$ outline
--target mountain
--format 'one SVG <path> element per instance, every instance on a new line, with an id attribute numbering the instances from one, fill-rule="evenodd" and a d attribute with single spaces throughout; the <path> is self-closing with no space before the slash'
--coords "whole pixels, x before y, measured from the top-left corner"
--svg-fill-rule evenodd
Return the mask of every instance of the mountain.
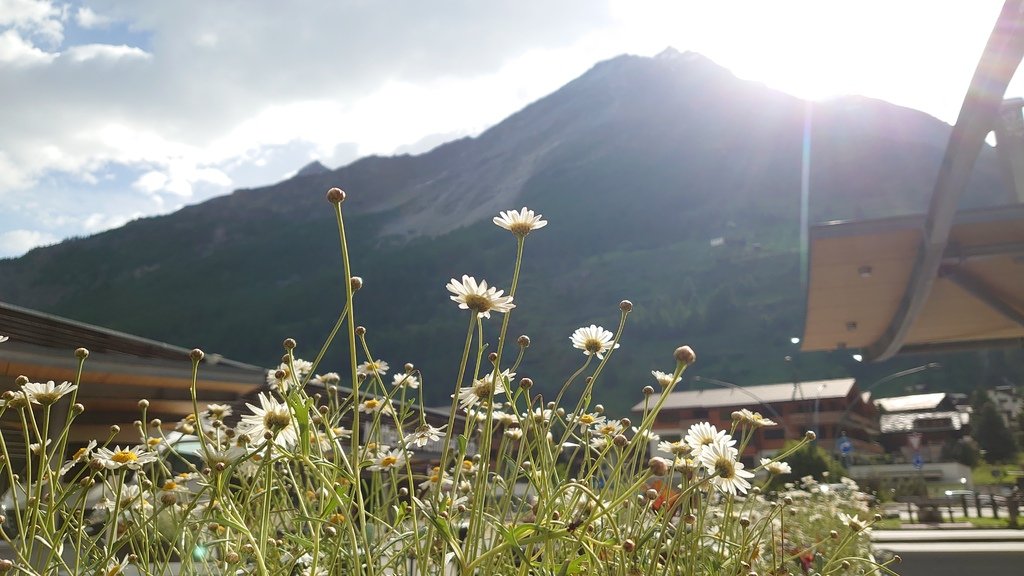
<path id="1" fill-rule="evenodd" d="M 19 259 L 0 261 L 0 300 L 264 365 L 275 365 L 283 337 L 296 337 L 303 357 L 312 358 L 342 308 L 341 263 L 334 213 L 323 194 L 332 185 L 347 190 L 344 213 L 354 272 L 367 282 L 357 296 L 356 320 L 367 327 L 372 354 L 398 365 L 411 361 L 424 372 L 427 401 L 442 404 L 451 392 L 464 337 L 466 316 L 455 308 L 443 286 L 466 273 L 507 289 L 516 246 L 511 236 L 489 222 L 500 210 L 530 206 L 551 223 L 528 237 L 511 334 L 529 334 L 534 341 L 518 371 L 550 394 L 584 360 L 567 338 L 576 327 L 593 323 L 614 329 L 621 298 L 635 302 L 619 349 L 603 376 L 596 398 L 611 405 L 630 406 L 654 369 L 672 369 L 671 351 L 682 342 L 694 345 L 699 357 L 696 373 L 746 384 L 899 369 L 856 365 L 846 354 L 800 355 L 794 364 L 782 360 L 795 352 L 788 339 L 802 331 L 803 292 L 799 275 L 799 205 L 805 118 L 810 115 L 811 221 L 875 217 L 924 211 L 951 127 L 923 113 L 856 96 L 812 104 L 737 77 L 701 55 L 669 50 L 654 58 L 622 56 L 598 64 L 582 76 L 474 138 L 462 138 L 416 156 L 368 157 L 332 171 L 316 163 L 274 186 L 242 190 L 163 216 L 134 221 L 118 229 L 32 251 Z M 1000 203 L 1006 197 L 993 150 L 984 150 L 964 202 L 976 205 Z M 337 343 L 324 369 L 338 368 L 346 348 Z M 963 371 L 979 363 L 964 360 Z"/>

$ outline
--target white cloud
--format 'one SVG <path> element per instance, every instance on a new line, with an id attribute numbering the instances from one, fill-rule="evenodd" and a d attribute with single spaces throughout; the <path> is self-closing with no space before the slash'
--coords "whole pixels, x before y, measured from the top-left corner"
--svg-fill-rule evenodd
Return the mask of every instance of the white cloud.
<path id="1" fill-rule="evenodd" d="M 112 61 L 124 59 L 148 59 L 152 56 L 141 48 L 125 45 L 95 44 L 87 44 L 70 47 L 66 52 L 68 58 L 75 62 L 83 62 L 96 59 Z"/>
<path id="2" fill-rule="evenodd" d="M 27 67 L 47 64 L 53 61 L 59 54 L 49 53 L 36 47 L 31 43 L 22 38 L 18 31 L 13 29 L 9 29 L 0 34 L 0 64 L 8 64 L 18 67 Z"/>
<path id="3" fill-rule="evenodd" d="M 26 32 L 32 36 L 37 36 L 46 42 L 56 45 L 63 40 L 63 9 L 46 0 L 0 0 L 0 26 L 10 26 Z"/>
<path id="4" fill-rule="evenodd" d="M 57 242 L 59 238 L 49 233 L 32 230 L 19 229 L 0 233 L 0 257 L 7 257 L 18 256 L 35 247 L 49 245 Z"/>
<path id="5" fill-rule="evenodd" d="M 111 18 L 98 14 L 89 7 L 82 6 L 78 8 L 75 14 L 75 22 L 81 27 L 87 29 L 102 28 L 108 25 L 112 22 Z"/>

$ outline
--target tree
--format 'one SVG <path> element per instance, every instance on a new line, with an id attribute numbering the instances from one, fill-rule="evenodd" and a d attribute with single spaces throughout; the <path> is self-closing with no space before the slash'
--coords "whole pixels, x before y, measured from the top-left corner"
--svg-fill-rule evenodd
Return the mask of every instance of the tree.
<path id="1" fill-rule="evenodd" d="M 972 436 L 985 455 L 985 459 L 991 463 L 1009 460 L 1016 456 L 1018 449 L 1014 436 L 1005 423 L 994 403 L 988 401 L 981 404 L 981 408 L 976 410 L 972 418 Z"/>

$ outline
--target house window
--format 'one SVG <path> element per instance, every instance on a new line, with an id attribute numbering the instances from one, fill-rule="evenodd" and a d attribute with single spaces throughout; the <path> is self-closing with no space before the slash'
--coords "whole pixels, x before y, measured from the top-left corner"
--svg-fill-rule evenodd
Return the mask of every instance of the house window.
<path id="1" fill-rule="evenodd" d="M 703 408 L 698 408 L 693 410 L 693 418 L 708 418 L 708 410 Z"/>

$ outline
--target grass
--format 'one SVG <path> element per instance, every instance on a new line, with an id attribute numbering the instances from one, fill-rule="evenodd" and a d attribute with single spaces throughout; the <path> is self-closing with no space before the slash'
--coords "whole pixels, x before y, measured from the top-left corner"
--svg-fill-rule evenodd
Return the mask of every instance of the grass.
<path id="1" fill-rule="evenodd" d="M 992 485 L 998 485 L 1013 486 L 1017 481 L 1019 476 L 1010 473 L 1024 470 L 1024 453 L 1018 454 L 1017 463 L 1002 463 L 994 464 L 984 463 L 980 464 L 972 470 L 972 478 L 975 486 Z M 994 470 L 999 470 L 1001 474 L 997 478 L 993 473 Z"/>

